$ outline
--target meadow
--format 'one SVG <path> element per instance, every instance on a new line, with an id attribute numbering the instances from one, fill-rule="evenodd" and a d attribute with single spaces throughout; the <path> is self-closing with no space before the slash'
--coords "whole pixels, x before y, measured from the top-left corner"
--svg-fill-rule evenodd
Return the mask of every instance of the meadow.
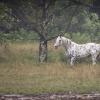
<path id="1" fill-rule="evenodd" d="M 74 67 L 72 69 L 70 66 L 66 61 L 67 61 L 65 57 L 64 56 L 64 52 L 63 48 L 56 50 L 53 47 L 53 43 L 49 43 L 48 62 L 46 63 L 39 63 L 38 60 L 38 43 L 28 42 L 23 43 L 17 42 L 13 42 L 15 43 L 8 43 L 10 44 L 6 48 L 2 46 L 0 46 L 0 94 L 8 93 L 23 94 L 32 94 L 49 93 L 68 92 L 83 93 L 100 92 L 100 63 L 94 66 L 92 66 L 90 60 L 81 62 L 81 61 L 76 63 Z"/>

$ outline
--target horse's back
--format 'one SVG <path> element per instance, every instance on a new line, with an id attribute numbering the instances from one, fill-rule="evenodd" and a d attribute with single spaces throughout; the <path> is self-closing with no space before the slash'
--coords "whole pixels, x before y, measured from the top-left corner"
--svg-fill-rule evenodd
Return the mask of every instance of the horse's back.
<path id="1" fill-rule="evenodd" d="M 94 43 L 87 43 L 87 48 L 91 49 L 90 50 L 90 51 L 95 52 L 100 52 L 100 44 Z"/>

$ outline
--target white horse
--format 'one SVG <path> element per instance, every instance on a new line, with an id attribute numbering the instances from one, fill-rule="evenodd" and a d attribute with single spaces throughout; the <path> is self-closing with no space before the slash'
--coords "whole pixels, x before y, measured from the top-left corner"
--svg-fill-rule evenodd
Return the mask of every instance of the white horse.
<path id="1" fill-rule="evenodd" d="M 78 58 L 81 58 L 86 57 L 90 55 L 91 55 L 92 59 L 92 62 L 94 66 L 96 63 L 97 57 L 100 53 L 100 44 L 93 43 L 79 44 L 78 44 L 74 42 L 69 39 L 62 36 L 58 36 L 54 45 L 55 48 L 57 48 L 62 45 L 65 49 L 65 52 L 66 56 L 70 57 L 70 65 L 73 66 L 74 65 L 74 61 Z"/>

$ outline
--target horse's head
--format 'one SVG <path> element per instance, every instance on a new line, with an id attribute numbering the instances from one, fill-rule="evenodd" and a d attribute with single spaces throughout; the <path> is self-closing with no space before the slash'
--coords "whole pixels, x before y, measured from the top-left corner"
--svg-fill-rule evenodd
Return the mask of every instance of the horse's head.
<path id="1" fill-rule="evenodd" d="M 56 49 L 60 46 L 62 45 L 67 48 L 70 46 L 72 41 L 70 39 L 63 37 L 65 36 L 59 35 L 56 40 L 54 46 Z"/>
<path id="2" fill-rule="evenodd" d="M 57 50 L 58 47 L 62 45 L 62 36 L 58 36 L 55 42 L 54 46 Z"/>

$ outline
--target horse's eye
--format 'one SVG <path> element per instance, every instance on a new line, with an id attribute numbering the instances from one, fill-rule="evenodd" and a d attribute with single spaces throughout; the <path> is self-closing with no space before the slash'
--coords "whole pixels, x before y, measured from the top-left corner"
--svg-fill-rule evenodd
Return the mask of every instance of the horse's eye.
<path id="1" fill-rule="evenodd" d="M 61 40 L 58 41 L 61 43 Z"/>

